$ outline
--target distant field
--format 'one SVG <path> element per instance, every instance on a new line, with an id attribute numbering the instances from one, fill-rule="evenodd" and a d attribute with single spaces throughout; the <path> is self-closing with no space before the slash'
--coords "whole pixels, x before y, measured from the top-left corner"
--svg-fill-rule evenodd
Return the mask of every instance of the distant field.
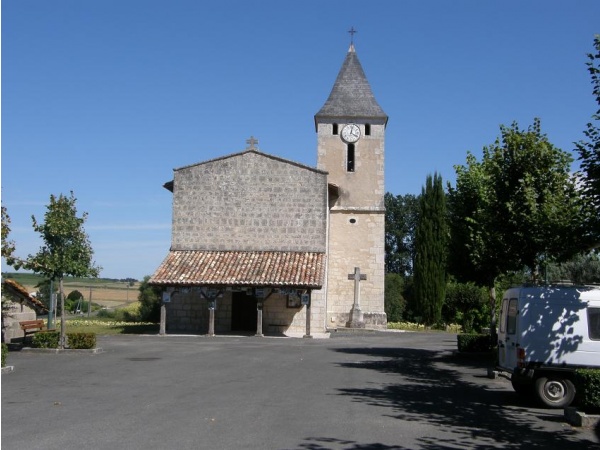
<path id="1" fill-rule="evenodd" d="M 91 301 L 111 309 L 122 307 L 137 301 L 140 283 L 135 281 L 131 287 L 128 282 L 99 278 L 95 279 L 65 278 L 64 283 L 65 296 L 74 290 L 77 290 L 83 294 L 85 302 L 89 300 L 91 295 Z M 25 287 L 30 292 L 35 292 L 38 284 L 43 281 L 43 277 L 35 274 L 14 273 L 2 273 L 3 278 L 10 278 L 16 281 Z"/>

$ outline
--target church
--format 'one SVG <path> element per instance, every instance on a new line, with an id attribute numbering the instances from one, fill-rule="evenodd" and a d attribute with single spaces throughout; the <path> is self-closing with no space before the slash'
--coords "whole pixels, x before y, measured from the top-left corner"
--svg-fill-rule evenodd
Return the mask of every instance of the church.
<path id="1" fill-rule="evenodd" d="M 329 96 L 314 118 L 317 141 L 317 167 L 311 167 L 259 151 L 255 137 L 249 137 L 244 151 L 174 169 L 173 179 L 163 186 L 173 193 L 171 249 L 148 282 L 162 289 L 161 333 L 214 334 L 236 332 L 260 336 L 267 334 L 312 337 L 340 328 L 385 328 L 387 323 L 384 308 L 384 243 L 385 223 L 384 148 L 387 117 L 375 98 L 352 42 Z"/>

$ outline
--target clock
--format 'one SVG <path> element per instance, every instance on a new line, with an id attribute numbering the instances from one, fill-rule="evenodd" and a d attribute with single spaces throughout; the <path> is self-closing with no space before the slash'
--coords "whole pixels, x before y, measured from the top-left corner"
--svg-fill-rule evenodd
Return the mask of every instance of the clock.
<path id="1" fill-rule="evenodd" d="M 353 143 L 359 140 L 361 134 L 359 126 L 355 124 L 348 124 L 343 127 L 341 132 L 341 136 L 343 140 L 349 143 Z"/>

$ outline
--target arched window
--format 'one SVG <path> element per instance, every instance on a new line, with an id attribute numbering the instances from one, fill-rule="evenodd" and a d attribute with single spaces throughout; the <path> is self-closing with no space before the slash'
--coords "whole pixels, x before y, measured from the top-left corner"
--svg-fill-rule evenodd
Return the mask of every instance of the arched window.
<path id="1" fill-rule="evenodd" d="M 332 134 L 334 135 L 338 135 L 338 124 L 336 123 L 334 123 L 332 127 L 333 129 Z"/>
<path id="2" fill-rule="evenodd" d="M 366 125 L 365 123 L 365 134 L 366 136 L 370 136 L 371 134 L 371 125 L 367 123 Z"/>

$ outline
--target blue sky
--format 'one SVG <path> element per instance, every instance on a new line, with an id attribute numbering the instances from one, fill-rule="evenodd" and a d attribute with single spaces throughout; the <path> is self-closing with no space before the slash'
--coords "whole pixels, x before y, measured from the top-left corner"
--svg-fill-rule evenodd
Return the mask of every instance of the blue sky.
<path id="1" fill-rule="evenodd" d="M 478 155 L 499 136 L 499 126 L 517 121 L 525 129 L 538 116 L 552 144 L 571 152 L 596 108 L 585 63 L 600 28 L 600 1 L 508 0 L 301 1 L 101 0 L 2 0 L 2 201 L 12 220 L 12 236 L 20 256 L 35 253 L 42 243 L 31 227 L 31 214 L 42 220 L 51 194 L 75 192 L 79 211 L 90 213 L 85 226 L 104 277 L 118 278 L 150 276 L 166 255 L 170 246 L 171 194 L 161 186 L 172 178 L 172 169 L 244 150 L 248 136 L 257 136 L 262 151 L 315 167 L 316 139 L 313 117 L 326 100 L 349 47 L 349 28 L 355 27 L 355 48 L 377 100 L 389 117 L 386 136 L 386 190 L 396 195 L 419 194 L 427 176 L 436 171 L 447 181 L 454 182 L 454 164 L 464 164 L 467 150 Z"/>

